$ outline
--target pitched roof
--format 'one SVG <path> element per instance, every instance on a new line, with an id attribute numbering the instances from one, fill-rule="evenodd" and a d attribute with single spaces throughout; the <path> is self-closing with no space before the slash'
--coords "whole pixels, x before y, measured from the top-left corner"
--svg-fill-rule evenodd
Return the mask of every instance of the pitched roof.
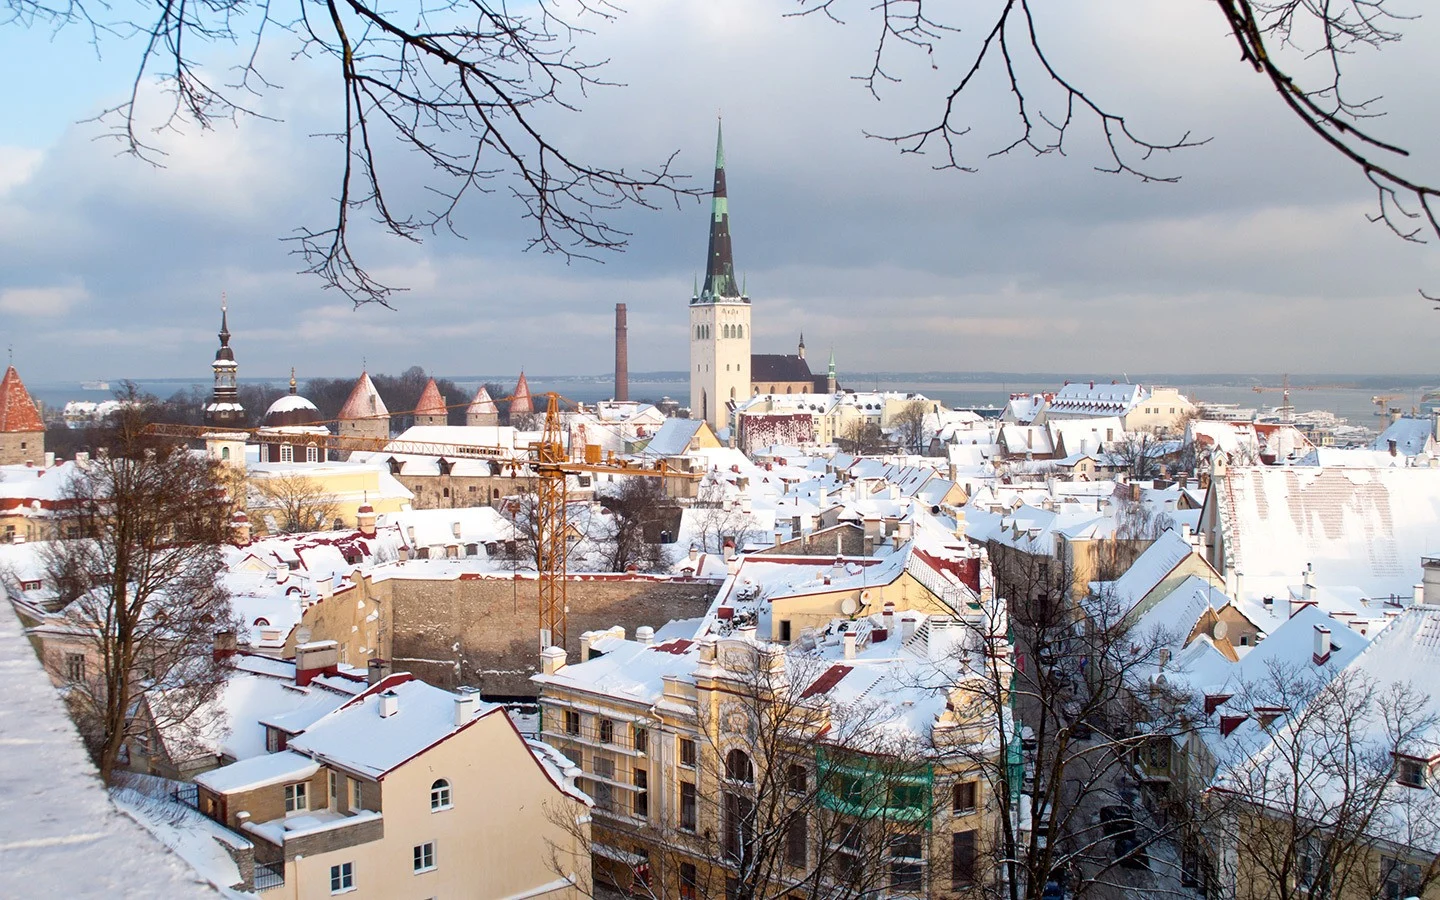
<path id="1" fill-rule="evenodd" d="M 15 368 L 12 364 L 7 369 L 0 383 L 0 432 L 8 433 L 23 432 L 44 432 L 44 425 L 37 410 Z"/>
<path id="2" fill-rule="evenodd" d="M 498 414 L 498 407 L 490 396 L 485 386 L 481 385 L 477 391 L 467 409 L 467 414 Z"/>
<path id="3" fill-rule="evenodd" d="M 767 354 L 751 354 L 751 379 L 753 383 L 774 382 L 813 382 L 814 378 L 805 360 L 797 355 Z"/>
<path id="4" fill-rule="evenodd" d="M 414 412 L 416 416 L 446 416 L 448 412 L 445 401 L 438 388 L 435 380 L 432 376 L 428 381 L 420 397 Z"/>
<path id="5" fill-rule="evenodd" d="M 534 406 L 533 401 L 524 372 L 521 371 L 511 399 L 509 412 L 511 416 L 519 414 L 529 414 L 534 412 Z"/>
<path id="6" fill-rule="evenodd" d="M 353 419 L 389 416 L 389 412 L 367 372 L 363 372 L 338 415 L 338 419 Z"/>

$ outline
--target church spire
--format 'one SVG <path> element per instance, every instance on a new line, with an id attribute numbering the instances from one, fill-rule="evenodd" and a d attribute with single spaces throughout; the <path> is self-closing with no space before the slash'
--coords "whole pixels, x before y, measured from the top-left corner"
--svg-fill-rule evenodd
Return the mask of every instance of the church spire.
<path id="1" fill-rule="evenodd" d="M 706 277 L 700 298 L 713 302 L 717 298 L 739 298 L 742 294 L 735 277 L 730 231 L 724 166 L 723 133 L 721 126 L 717 122 L 717 147 Z"/>
<path id="2" fill-rule="evenodd" d="M 229 345 L 231 335 L 228 326 L 228 300 L 222 291 L 222 323 L 218 334 L 219 344 L 212 367 L 214 384 L 210 403 L 205 407 L 205 423 L 213 427 L 239 427 L 244 424 L 245 414 L 238 397 L 237 374 L 238 368 L 233 349 Z"/>

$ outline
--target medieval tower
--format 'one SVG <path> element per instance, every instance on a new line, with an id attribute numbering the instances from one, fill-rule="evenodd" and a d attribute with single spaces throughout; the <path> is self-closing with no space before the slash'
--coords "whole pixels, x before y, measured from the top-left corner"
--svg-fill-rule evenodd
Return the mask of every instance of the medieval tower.
<path id="1" fill-rule="evenodd" d="M 717 125 L 717 149 L 706 274 L 703 287 L 690 300 L 690 417 L 703 419 L 717 430 L 730 426 L 730 405 L 751 397 L 751 301 L 741 290 L 734 271 L 724 169 L 723 138 Z"/>

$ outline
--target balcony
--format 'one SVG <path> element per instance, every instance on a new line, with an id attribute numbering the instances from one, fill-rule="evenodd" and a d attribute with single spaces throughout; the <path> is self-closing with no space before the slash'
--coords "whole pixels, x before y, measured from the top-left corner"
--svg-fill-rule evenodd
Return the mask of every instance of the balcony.
<path id="1" fill-rule="evenodd" d="M 350 815 L 323 809 L 280 818 L 261 823 L 243 822 L 241 830 L 260 839 L 280 852 L 271 857 L 261 853 L 257 844 L 257 858 L 264 856 L 269 865 L 283 871 L 283 864 L 301 856 L 311 856 L 381 840 L 384 835 L 383 817 L 379 811 L 362 810 Z"/>

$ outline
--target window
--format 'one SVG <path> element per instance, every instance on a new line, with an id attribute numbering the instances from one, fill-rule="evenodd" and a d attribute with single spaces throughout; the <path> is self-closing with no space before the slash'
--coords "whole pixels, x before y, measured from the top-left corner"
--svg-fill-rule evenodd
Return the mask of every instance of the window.
<path id="1" fill-rule="evenodd" d="M 1406 758 L 1402 758 L 1397 761 L 1397 768 L 1396 781 L 1402 785 L 1414 788 L 1421 788 L 1425 786 L 1425 765 L 1422 761 Z"/>
<path id="2" fill-rule="evenodd" d="M 435 843 L 431 841 L 413 847 L 413 869 L 416 874 L 431 871 L 436 868 L 435 855 Z"/>
<path id="3" fill-rule="evenodd" d="M 354 890 L 354 875 L 352 862 L 346 862 L 341 864 L 330 867 L 330 887 L 331 894 Z"/>
<path id="4" fill-rule="evenodd" d="M 608 782 L 614 778 L 614 763 L 609 759 L 597 756 L 594 760 L 594 797 L 598 808 L 605 811 L 612 811 L 614 798 L 613 793 L 613 786 Z"/>
<path id="5" fill-rule="evenodd" d="M 778 640 L 782 642 L 787 643 L 791 641 L 791 620 L 781 620 L 779 624 Z"/>
<path id="6" fill-rule="evenodd" d="M 565 710 L 564 715 L 564 723 L 565 733 L 571 735 L 578 735 L 580 732 L 580 714 L 573 710 Z"/>
<path id="7" fill-rule="evenodd" d="M 805 794 L 808 790 L 808 772 L 804 765 L 792 763 L 787 767 L 786 780 L 787 789 L 794 794 Z"/>
<path id="8" fill-rule="evenodd" d="M 695 832 L 697 828 L 697 799 L 696 786 L 689 782 L 680 782 L 680 789 L 679 827 L 684 831 Z"/>
<path id="9" fill-rule="evenodd" d="M 890 888 L 913 893 L 923 887 L 923 852 L 921 836 L 917 833 L 905 833 L 892 836 L 889 849 L 889 864 Z"/>
<path id="10" fill-rule="evenodd" d="M 605 744 L 612 743 L 614 738 L 614 721 L 603 718 L 599 720 L 599 742 Z"/>
<path id="11" fill-rule="evenodd" d="M 83 653 L 66 653 L 65 658 L 65 668 L 67 680 L 72 683 L 77 683 L 85 681 L 85 657 Z"/>
<path id="12" fill-rule="evenodd" d="M 635 725 L 633 733 L 633 739 L 634 749 L 640 753 L 648 753 L 648 733 L 645 728 Z"/>
<path id="13" fill-rule="evenodd" d="M 363 798 L 362 783 L 359 779 L 350 779 L 350 807 L 351 811 L 363 809 Z"/>
<path id="14" fill-rule="evenodd" d="M 1167 770 L 1170 765 L 1170 741 L 1168 737 L 1162 736 L 1151 740 L 1148 745 L 1148 754 L 1147 765 L 1152 771 Z"/>
<path id="15" fill-rule="evenodd" d="M 287 813 L 304 811 L 308 809 L 308 782 L 299 782 L 284 787 L 285 809 Z"/>
<path id="16" fill-rule="evenodd" d="M 742 860 L 747 853 L 753 841 L 755 810 L 755 803 L 750 797 L 735 793 L 725 793 L 723 803 L 724 849 L 727 856 L 733 860 Z"/>
<path id="17" fill-rule="evenodd" d="M 339 774 L 332 770 L 327 770 L 328 795 L 329 807 L 333 810 L 338 809 L 338 790 Z"/>
<path id="18" fill-rule="evenodd" d="M 1419 894 L 1423 886 L 1421 867 L 1417 864 L 1382 855 L 1381 860 L 1382 889 L 1381 896 L 1387 900 L 1399 900 Z"/>
<path id="19" fill-rule="evenodd" d="M 280 445 L 280 461 L 287 463 L 293 462 L 294 458 L 293 445 L 286 443 Z"/>
<path id="20" fill-rule="evenodd" d="M 953 789 L 953 814 L 958 816 L 971 814 L 976 810 L 977 790 L 977 781 L 956 782 Z"/>
<path id="21" fill-rule="evenodd" d="M 319 453 L 318 448 L 314 445 L 306 445 L 306 462 L 311 463 L 319 462 Z"/>
<path id="22" fill-rule="evenodd" d="M 853 882 L 858 880 L 861 873 L 860 862 L 860 854 L 863 843 L 863 827 L 858 824 L 851 824 L 841 834 L 839 845 L 834 855 L 834 875 L 836 879 L 846 882 Z"/>
<path id="23" fill-rule="evenodd" d="M 696 746 L 693 740 L 686 738 L 679 738 L 679 749 L 680 765 L 692 768 L 696 766 Z"/>
<path id="24" fill-rule="evenodd" d="M 785 861 L 787 865 L 797 868 L 804 868 L 807 863 L 808 825 L 807 817 L 802 813 L 797 813 L 795 817 L 786 825 Z"/>
<path id="25" fill-rule="evenodd" d="M 229 447 L 222 447 L 220 457 L 222 461 L 226 461 L 230 460 L 231 456 L 231 451 Z"/>
<path id="26" fill-rule="evenodd" d="M 648 818 L 648 772 L 640 767 L 633 770 L 634 785 L 636 789 L 633 800 L 634 815 L 639 818 Z"/>
<path id="27" fill-rule="evenodd" d="M 726 777 L 730 780 L 748 784 L 754 781 L 753 766 L 748 756 L 744 751 L 737 748 L 730 750 L 726 757 Z"/>
<path id="28" fill-rule="evenodd" d="M 432 785 L 430 791 L 430 807 L 432 812 L 449 809 L 452 805 L 451 798 L 451 788 L 447 779 L 438 779 Z"/>
<path id="29" fill-rule="evenodd" d="M 1324 849 L 1320 841 L 1314 835 L 1301 837 L 1297 841 L 1295 850 L 1296 866 L 1296 886 L 1309 892 L 1315 897 L 1325 896 L 1328 877 L 1321 871 Z"/>
<path id="30" fill-rule="evenodd" d="M 695 864 L 681 862 L 679 876 L 680 896 L 681 900 L 698 900 L 698 873 Z"/>
<path id="31" fill-rule="evenodd" d="M 952 882 L 955 889 L 964 888 L 974 883 L 975 879 L 976 844 L 975 840 L 976 832 L 972 830 L 953 832 L 952 837 Z"/>

